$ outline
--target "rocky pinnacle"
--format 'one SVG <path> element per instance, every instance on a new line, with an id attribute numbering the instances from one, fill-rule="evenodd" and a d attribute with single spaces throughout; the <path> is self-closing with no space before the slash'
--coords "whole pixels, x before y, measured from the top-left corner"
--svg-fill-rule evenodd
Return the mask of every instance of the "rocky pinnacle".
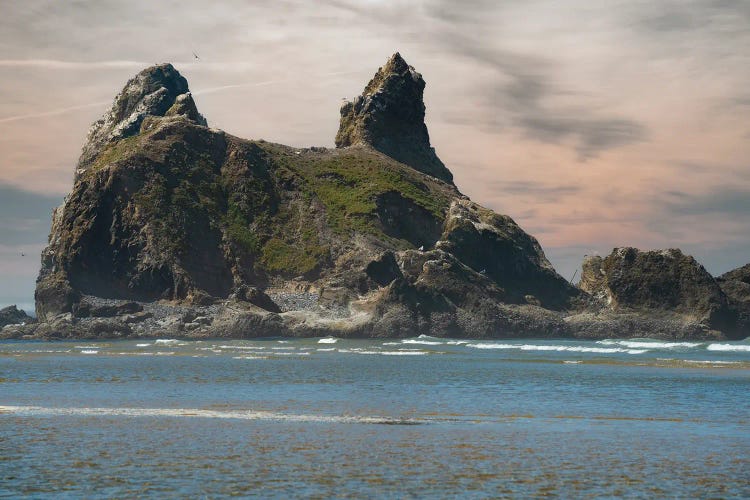
<path id="1" fill-rule="evenodd" d="M 187 80 L 169 63 L 148 67 L 129 80 L 123 89 L 115 98 L 111 109 L 92 125 L 76 169 L 76 178 L 88 167 L 108 144 L 139 133 L 142 122 L 146 116 L 181 115 L 201 125 L 207 126 L 205 118 L 198 112 L 189 90 Z"/>
<path id="2" fill-rule="evenodd" d="M 425 108 L 423 97 L 425 83 L 421 75 L 401 57 L 399 53 L 395 53 L 384 66 L 380 68 L 365 88 L 363 93 L 352 101 L 346 101 L 340 109 L 341 117 L 340 126 L 335 142 L 338 148 L 359 144 L 367 145 L 417 170 L 452 184 L 452 174 L 437 156 L 430 144 L 427 127 L 424 122 Z"/>

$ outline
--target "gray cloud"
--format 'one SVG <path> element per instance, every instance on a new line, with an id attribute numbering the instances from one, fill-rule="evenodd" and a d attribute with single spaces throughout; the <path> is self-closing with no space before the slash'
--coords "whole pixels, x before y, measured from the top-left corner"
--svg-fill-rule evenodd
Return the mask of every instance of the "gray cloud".
<path id="1" fill-rule="evenodd" d="M 743 0 L 672 0 L 639 4 L 632 14 L 633 25 L 638 29 L 656 34 L 668 35 L 674 32 L 682 33 L 700 31 L 710 31 L 714 35 L 730 35 L 745 31 L 750 25 L 750 3 Z"/>
<path id="2" fill-rule="evenodd" d="M 570 112 L 557 114 L 549 112 L 540 116 L 536 115 L 522 116 L 517 119 L 517 123 L 521 125 L 527 136 L 545 142 L 557 143 L 568 137 L 573 137 L 577 142 L 577 150 L 582 158 L 594 157 L 605 150 L 646 140 L 648 136 L 646 127 L 636 121 L 620 118 L 614 118 L 581 117 L 579 113 Z"/>
<path id="3" fill-rule="evenodd" d="M 663 206 L 669 213 L 680 216 L 718 214 L 750 216 L 750 190 L 727 185 L 714 187 L 704 193 L 695 194 L 678 191 L 667 191 L 668 198 L 663 202 Z"/>
<path id="4" fill-rule="evenodd" d="M 500 182 L 495 182 L 491 184 L 492 190 L 497 190 L 504 194 L 509 194 L 532 198 L 537 202 L 553 202 L 558 201 L 561 197 L 577 193 L 581 191 L 580 186 L 570 185 L 551 185 L 525 181 L 504 181 Z"/>
<path id="5" fill-rule="evenodd" d="M 37 194 L 6 185 L 0 185 L 0 244 L 14 246 L 45 242 L 49 231 L 52 209 L 60 204 L 62 199 L 58 197 Z"/>
<path id="6" fill-rule="evenodd" d="M 581 106 L 561 106 L 548 102 L 552 98 L 561 96 L 574 97 L 576 93 L 555 84 L 553 62 L 541 57 L 522 54 L 502 49 L 494 49 L 457 31 L 446 31 L 440 39 L 446 48 L 496 71 L 497 75 L 495 81 L 483 85 L 480 89 L 487 107 L 493 112 L 485 118 L 484 127 L 497 133 L 508 126 L 519 128 L 526 137 L 542 142 L 557 143 L 570 139 L 574 140 L 576 149 L 582 159 L 593 157 L 606 150 L 647 140 L 648 132 L 646 126 L 632 119 L 609 115 Z"/>

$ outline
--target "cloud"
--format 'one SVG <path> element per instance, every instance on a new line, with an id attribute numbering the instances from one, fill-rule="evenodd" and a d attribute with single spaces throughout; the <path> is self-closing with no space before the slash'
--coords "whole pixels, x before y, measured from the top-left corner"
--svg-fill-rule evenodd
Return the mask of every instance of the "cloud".
<path id="1" fill-rule="evenodd" d="M 21 245 L 40 243 L 45 241 L 50 227 L 52 210 L 62 202 L 60 197 L 37 194 L 14 187 L 0 184 L 0 244 L 4 246 L 10 245 L 14 246 Z"/>
<path id="2" fill-rule="evenodd" d="M 564 105 L 553 102 L 556 97 L 576 98 L 576 93 L 555 83 L 554 64 L 545 58 L 502 49 L 494 49 L 462 33 L 447 31 L 442 39 L 445 47 L 496 72 L 495 79 L 478 90 L 483 93 L 485 105 L 492 112 L 484 118 L 484 126 L 490 130 L 499 131 L 505 129 L 508 125 L 520 129 L 526 137 L 542 142 L 557 144 L 571 138 L 581 159 L 593 158 L 605 150 L 645 141 L 648 137 L 648 130 L 645 125 L 635 120 L 605 113 L 582 105 Z"/>
<path id="3" fill-rule="evenodd" d="M 613 117 L 611 118 L 591 116 L 586 117 L 572 110 L 561 112 L 546 111 L 540 115 L 531 114 L 518 117 L 515 122 L 523 128 L 527 136 L 543 142 L 559 143 L 568 137 L 574 138 L 577 142 L 576 148 L 580 156 L 584 159 L 596 156 L 602 151 L 639 142 L 646 140 L 648 136 L 646 127 L 633 120 Z"/>
<path id="4" fill-rule="evenodd" d="M 640 4 L 632 14 L 633 24 L 638 29 L 660 35 L 670 35 L 674 32 L 681 34 L 700 31 L 710 32 L 713 36 L 722 35 L 731 36 L 735 34 L 744 32 L 750 25 L 750 4 L 743 0 L 676 0 Z"/>
<path id="5" fill-rule="evenodd" d="M 717 214 L 732 216 L 750 216 L 750 188 L 740 188 L 728 185 L 716 186 L 703 193 L 696 194 L 673 190 L 667 192 L 668 199 L 663 202 L 663 206 L 669 213 L 680 216 L 708 215 Z"/>
<path id="6" fill-rule="evenodd" d="M 501 181 L 492 183 L 492 189 L 501 192 L 503 196 L 512 195 L 533 198 L 535 202 L 549 203 L 554 202 L 565 196 L 578 193 L 582 190 L 579 186 L 571 185 L 552 185 L 526 181 Z"/>

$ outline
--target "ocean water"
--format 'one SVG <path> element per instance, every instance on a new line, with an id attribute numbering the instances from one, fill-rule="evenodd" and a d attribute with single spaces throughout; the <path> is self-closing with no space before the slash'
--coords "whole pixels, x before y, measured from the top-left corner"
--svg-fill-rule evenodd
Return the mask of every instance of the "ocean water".
<path id="1" fill-rule="evenodd" d="M 424 337 L 401 340 L 273 339 L 245 341 L 181 341 L 172 339 L 95 342 L 0 342 L 0 497 L 197 497 L 252 496 L 264 498 L 555 497 L 565 498 L 750 497 L 750 342 L 671 342 L 643 340 L 584 342 L 553 340 L 452 340 Z"/>

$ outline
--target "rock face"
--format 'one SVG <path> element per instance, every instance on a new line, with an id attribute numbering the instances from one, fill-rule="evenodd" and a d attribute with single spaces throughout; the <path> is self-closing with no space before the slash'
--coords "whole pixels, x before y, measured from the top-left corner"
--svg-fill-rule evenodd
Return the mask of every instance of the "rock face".
<path id="1" fill-rule="evenodd" d="M 591 255 L 584 260 L 580 287 L 600 302 L 606 311 L 627 314 L 636 312 L 647 313 L 650 318 L 662 318 L 676 324 L 692 325 L 698 328 L 731 332 L 735 330 L 736 318 L 728 304 L 727 298 L 715 280 L 693 257 L 684 255 L 680 250 L 674 249 L 642 252 L 634 248 L 617 248 L 606 258 Z"/>
<path id="2" fill-rule="evenodd" d="M 54 214 L 35 294 L 39 324 L 4 327 L 2 337 L 87 338 L 132 336 L 229 337 L 296 336 L 399 337 L 423 334 L 460 337 L 579 337 L 644 336 L 708 338 L 721 336 L 722 322 L 732 311 L 722 290 L 693 259 L 674 251 L 657 253 L 623 249 L 604 259 L 586 261 L 581 291 L 556 274 L 537 241 L 507 216 L 497 214 L 463 197 L 452 182 L 452 176 L 429 146 L 422 99 L 424 80 L 396 54 L 381 68 L 357 101 L 344 107 L 336 149 L 298 149 L 266 142 L 241 139 L 208 127 L 196 107 L 184 78 L 169 64 L 148 68 L 129 81 L 102 119 L 94 124 L 78 165 L 73 190 Z M 643 312 L 661 311 L 656 320 L 644 320 Z"/>
<path id="3" fill-rule="evenodd" d="M 503 289 L 506 302 L 540 305 L 546 308 L 560 310 L 570 307 L 571 301 L 581 294 L 578 290 L 555 272 L 536 239 L 526 233 L 508 216 L 497 214 L 467 199 L 459 199 L 452 202 L 447 215 L 442 236 L 435 247 L 450 253 L 474 271 L 482 274 Z"/>
<path id="4" fill-rule="evenodd" d="M 138 134 L 145 117 L 150 116 L 181 115 L 205 127 L 207 122 L 198 112 L 188 88 L 188 83 L 171 64 L 162 64 L 145 69 L 128 82 L 121 92 L 117 95 L 110 111 L 92 125 L 76 171 L 77 177 L 89 166 L 108 144 Z"/>
<path id="5" fill-rule="evenodd" d="M 13 305 L 0 309 L 0 329 L 6 325 L 10 325 L 33 322 L 33 318 L 29 317 L 23 310 L 19 310 L 15 305 Z"/>
<path id="6" fill-rule="evenodd" d="M 717 280 L 722 290 L 726 295 L 729 301 L 730 306 L 737 316 L 737 336 L 740 337 L 750 334 L 750 263 L 721 275 Z"/>
<path id="7" fill-rule="evenodd" d="M 452 174 L 439 159 L 430 144 L 427 128 L 424 122 L 425 108 L 423 97 L 425 83 L 421 75 L 405 62 L 398 52 L 388 60 L 385 66 L 381 67 L 365 88 L 363 93 L 352 102 L 346 101 L 341 108 L 341 118 L 340 127 L 335 141 L 338 148 L 358 144 L 368 145 L 406 165 L 447 182 L 452 182 Z"/>

